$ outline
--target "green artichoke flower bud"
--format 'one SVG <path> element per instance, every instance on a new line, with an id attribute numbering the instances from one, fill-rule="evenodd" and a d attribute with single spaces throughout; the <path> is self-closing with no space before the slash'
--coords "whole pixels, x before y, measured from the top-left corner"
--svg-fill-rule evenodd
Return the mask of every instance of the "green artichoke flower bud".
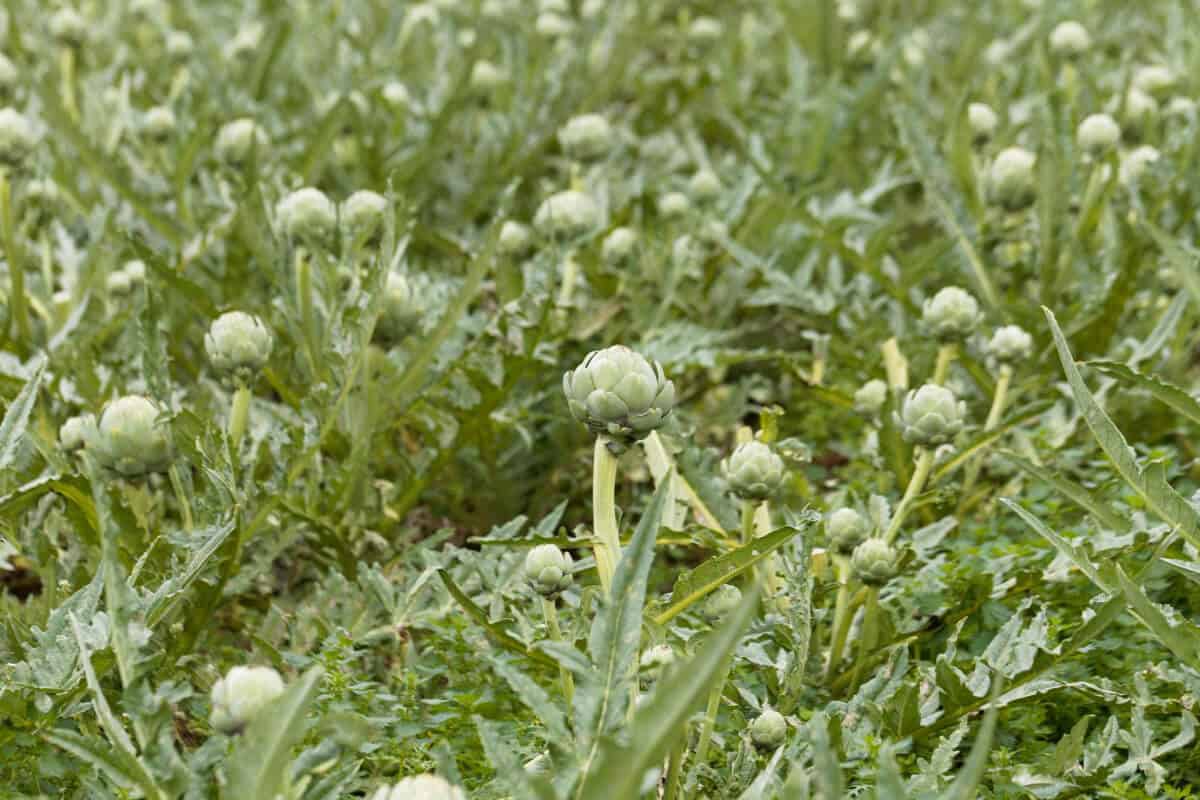
<path id="1" fill-rule="evenodd" d="M 687 33 L 688 40 L 695 44 L 705 46 L 711 45 L 720 40 L 725 32 L 724 25 L 718 20 L 710 16 L 698 16 L 690 24 Z"/>
<path id="2" fill-rule="evenodd" d="M 16 166 L 22 163 L 36 146 L 39 140 L 37 132 L 28 118 L 15 109 L 8 107 L 0 109 L 0 163 L 10 166 Z"/>
<path id="3" fill-rule="evenodd" d="M 924 303 L 922 323 L 926 330 L 940 341 L 947 342 L 956 342 L 964 340 L 976 329 L 983 316 L 974 297 L 963 289 L 952 286 L 943 289 Z"/>
<path id="4" fill-rule="evenodd" d="M 261 157 L 271 142 L 264 129 L 251 118 L 239 118 L 223 125 L 218 132 L 215 144 L 215 150 L 218 158 L 227 164 L 236 165 L 245 162 L 255 150 Z"/>
<path id="5" fill-rule="evenodd" d="M 1161 155 L 1158 149 L 1149 145 L 1142 145 L 1123 155 L 1120 162 L 1119 175 L 1121 182 L 1127 186 L 1134 186 L 1142 180 L 1151 166 L 1160 160 Z"/>
<path id="6" fill-rule="evenodd" d="M 142 121 L 142 129 L 148 137 L 154 140 L 161 141 L 168 139 L 174 132 L 176 128 L 176 116 L 170 108 L 165 106 L 157 106 L 147 110 Z"/>
<path id="7" fill-rule="evenodd" d="M 585 114 L 574 117 L 568 121 L 558 133 L 558 140 L 565 153 L 570 157 L 581 160 L 594 160 L 602 157 L 611 149 L 614 137 L 612 127 L 604 116 L 597 114 Z"/>
<path id="8" fill-rule="evenodd" d="M 403 83 L 399 81 L 390 81 L 381 88 L 381 96 L 385 103 L 394 110 L 407 110 L 412 106 L 413 100 L 410 92 L 407 86 Z"/>
<path id="9" fill-rule="evenodd" d="M 534 225 L 542 234 L 550 238 L 571 239 L 587 234 L 596 228 L 600 222 L 600 210 L 594 199 L 586 193 L 574 189 L 550 195 L 540 206 L 535 214 Z"/>
<path id="10" fill-rule="evenodd" d="M 1033 341 L 1031 335 L 1018 326 L 1014 325 L 1008 325 L 997 329 L 987 344 L 987 353 L 1001 363 L 1011 364 L 1029 358 L 1032 351 Z"/>
<path id="11" fill-rule="evenodd" d="M 500 251 L 507 255 L 517 257 L 522 256 L 529 252 L 532 242 L 532 237 L 528 227 L 518 222 L 509 220 L 502 225 L 499 235 L 498 244 Z"/>
<path id="12" fill-rule="evenodd" d="M 166 434 L 157 421 L 162 411 L 154 402 L 141 395 L 128 395 L 109 403 L 101 414 L 94 443 L 97 459 L 101 466 L 124 478 L 136 478 L 165 470 L 171 459 L 170 445 Z"/>
<path id="13" fill-rule="evenodd" d="M 575 370 L 566 372 L 563 377 L 563 387 L 572 415 L 598 435 L 608 435 L 618 442 L 627 443 L 641 439 L 662 425 L 675 404 L 675 385 L 666 378 L 660 365 L 621 345 L 615 345 L 605 349 L 589 353 Z"/>
<path id="14" fill-rule="evenodd" d="M 786 479 L 786 468 L 782 458 L 774 452 L 770 446 L 755 440 L 751 440 L 738 446 L 730 456 L 722 464 L 725 476 L 735 494 L 746 500 L 764 500 L 779 490 Z"/>
<path id="15" fill-rule="evenodd" d="M 1131 85 L 1138 90 L 1154 97 L 1163 97 L 1175 86 L 1176 77 L 1168 66 L 1161 65 L 1146 65 L 1138 68 L 1134 73 Z"/>
<path id="16" fill-rule="evenodd" d="M 94 441 L 98 433 L 96 418 L 92 413 L 69 417 L 59 429 L 59 443 L 64 452 L 71 453 L 77 452 L 82 450 Z"/>
<path id="17" fill-rule="evenodd" d="M 504 70 L 491 62 L 484 60 L 474 62 L 469 80 L 470 88 L 480 94 L 491 94 L 503 86 L 507 82 L 508 77 Z"/>
<path id="18" fill-rule="evenodd" d="M 182 61 L 187 59 L 193 54 L 195 47 L 192 37 L 184 31 L 171 31 L 166 34 L 164 44 L 167 55 L 174 61 Z"/>
<path id="19" fill-rule="evenodd" d="M 122 270 L 116 270 L 108 275 L 105 280 L 105 288 L 108 293 L 115 297 L 123 297 L 129 295 L 133 289 L 133 284 L 130 276 Z"/>
<path id="20" fill-rule="evenodd" d="M 305 187 L 289 194 L 280 201 L 277 207 L 277 213 L 282 229 L 290 238 L 314 241 L 327 241 L 336 228 L 336 209 L 332 201 L 320 190 L 310 187 Z"/>
<path id="21" fill-rule="evenodd" d="M 848 556 L 853 553 L 856 547 L 868 538 L 871 532 L 871 525 L 867 518 L 853 508 L 844 507 L 833 511 L 826 519 L 826 527 L 827 537 L 830 549 L 839 555 Z"/>
<path id="22" fill-rule="evenodd" d="M 1098 154 L 1113 148 L 1119 143 L 1121 136 L 1121 129 L 1117 122 L 1108 114 L 1099 113 L 1090 115 L 1081 122 L 1077 130 L 1077 138 L 1079 145 L 1083 150 L 1093 154 Z"/>
<path id="23" fill-rule="evenodd" d="M 393 271 L 386 278 L 381 314 L 375 328 L 375 335 L 382 344 L 389 345 L 395 344 L 412 332 L 420 318 L 420 312 L 417 306 L 409 283 L 403 274 Z"/>
<path id="24" fill-rule="evenodd" d="M 1125 97 L 1123 121 L 1130 132 L 1136 135 L 1144 134 L 1148 128 L 1154 124 L 1158 117 L 1160 110 L 1157 100 L 1151 95 L 1136 88 L 1130 88 Z"/>
<path id="25" fill-rule="evenodd" d="M 863 384 L 854 394 L 854 402 L 855 408 L 859 413 L 873 415 L 878 414 L 883 407 L 887 400 L 888 386 L 883 380 L 873 379 Z"/>
<path id="26" fill-rule="evenodd" d="M 524 564 L 524 570 L 526 578 L 535 592 L 547 597 L 556 596 L 570 586 L 573 579 L 571 570 L 573 562 L 569 554 L 565 554 L 554 544 L 542 544 L 531 549 L 527 555 Z"/>
<path id="27" fill-rule="evenodd" d="M 657 680 L 663 672 L 673 666 L 676 660 L 675 650 L 668 644 L 660 644 L 643 652 L 639 661 L 641 669 L 653 680 Z"/>
<path id="28" fill-rule="evenodd" d="M 387 206 L 386 198 L 375 192 L 368 190 L 359 190 L 350 195 L 343 203 L 341 209 L 341 221 L 350 238 L 370 241 L 374 239 L 379 231 Z"/>
<path id="29" fill-rule="evenodd" d="M 869 538 L 856 547 L 851 557 L 851 569 L 856 579 L 869 586 L 882 586 L 896 575 L 898 556 L 895 550 L 881 538 Z"/>
<path id="30" fill-rule="evenodd" d="M 1015 210 L 1023 208 L 1032 202 L 1036 193 L 1036 181 L 1034 169 L 1036 157 L 1032 152 L 1020 147 L 1009 147 L 999 153 L 991 165 L 989 176 L 989 188 L 993 200 L 1004 207 Z"/>
<path id="31" fill-rule="evenodd" d="M 999 123 L 998 115 L 989 105 L 977 102 L 968 104 L 967 113 L 967 120 L 973 136 L 976 141 L 986 141 L 994 135 Z"/>
<path id="32" fill-rule="evenodd" d="M 239 382 L 246 383 L 267 364 L 274 344 L 271 332 L 258 317 L 238 311 L 224 313 L 214 321 L 204 339 L 204 346 L 214 369 L 233 375 Z"/>
<path id="33" fill-rule="evenodd" d="M 751 739 L 755 746 L 764 749 L 775 749 L 782 745 L 786 739 L 788 731 L 788 725 L 784 716 L 777 711 L 768 707 L 763 710 L 758 717 L 753 720 L 749 727 Z"/>
<path id="34" fill-rule="evenodd" d="M 144 261 L 135 259 L 125 262 L 121 270 L 130 280 L 131 286 L 140 287 L 145 281 L 147 267 Z"/>
<path id="35" fill-rule="evenodd" d="M 719 586 L 708 595 L 701 609 L 701 615 L 712 624 L 716 624 L 735 609 L 741 601 L 743 595 L 738 587 L 732 584 L 726 583 Z"/>
<path id="36" fill-rule="evenodd" d="M 668 192 L 659 199 L 658 206 L 659 213 L 666 219 L 678 219 L 688 214 L 692 207 L 691 201 L 686 194 L 679 192 Z"/>
<path id="37" fill-rule="evenodd" d="M 697 171 L 689 181 L 689 191 L 691 195 L 697 202 L 704 203 L 711 202 L 719 197 L 723 187 L 720 179 L 717 174 L 710 169 L 705 168 Z"/>
<path id="38" fill-rule="evenodd" d="M 900 412 L 894 418 L 905 440 L 922 447 L 935 446 L 949 442 L 963 427 L 966 413 L 965 404 L 957 400 L 952 392 L 938 385 L 926 384 L 918 389 L 907 393 Z"/>
<path id="39" fill-rule="evenodd" d="M 240 733 L 264 708 L 284 692 L 284 683 L 278 672 L 271 667 L 239 666 L 233 668 L 213 686 L 211 694 L 212 706 L 210 721 L 214 729 L 226 734 Z"/>
<path id="40" fill-rule="evenodd" d="M 611 233 L 604 237 L 604 242 L 600 251 L 606 263 L 613 265 L 623 264 L 633 257 L 634 252 L 637 248 L 638 240 L 637 232 L 630 228 L 614 228 Z"/>
<path id="41" fill-rule="evenodd" d="M 396 785 L 381 787 L 371 796 L 370 800 L 467 800 L 466 794 L 460 789 L 439 776 L 428 774 L 405 778 Z"/>
<path id="42" fill-rule="evenodd" d="M 1055 54 L 1063 56 L 1077 56 L 1087 51 L 1091 45 L 1090 35 L 1085 27 L 1077 21 L 1070 20 L 1059 23 L 1051 32 L 1049 38 L 1050 49 Z"/>
<path id="43" fill-rule="evenodd" d="M 51 16 L 48 27 L 52 37 L 62 45 L 73 48 L 82 45 L 87 36 L 88 28 L 88 22 L 74 9 L 63 7 Z"/>

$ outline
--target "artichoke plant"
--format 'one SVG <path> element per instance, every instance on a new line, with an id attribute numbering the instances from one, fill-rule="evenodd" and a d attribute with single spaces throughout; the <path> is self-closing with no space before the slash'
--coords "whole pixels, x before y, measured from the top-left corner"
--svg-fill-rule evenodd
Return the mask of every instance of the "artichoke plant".
<path id="1" fill-rule="evenodd" d="M 722 463 L 723 470 L 733 492 L 744 500 L 761 501 L 771 496 L 782 486 L 786 477 L 786 469 L 782 458 L 767 445 L 761 442 L 752 440 L 739 445 L 728 459 Z"/>
<path id="2" fill-rule="evenodd" d="M 228 674 L 214 685 L 211 693 L 212 705 L 211 723 L 216 730 L 227 734 L 239 733 L 272 701 L 284 692 L 284 683 L 278 672 L 272 668 L 259 666 L 239 666 L 231 669 Z"/>
<path id="3" fill-rule="evenodd" d="M 869 538 L 856 547 L 851 558 L 851 568 L 856 578 L 866 585 L 876 587 L 884 585 L 896 575 L 898 556 L 894 548 L 882 539 Z"/>
<path id="4" fill-rule="evenodd" d="M 826 518 L 826 531 L 830 548 L 836 553 L 843 556 L 848 556 L 868 537 L 871 531 L 871 526 L 868 520 L 857 510 L 848 507 L 836 509 Z"/>
<path id="5" fill-rule="evenodd" d="M 938 341 L 949 342 L 963 341 L 975 330 L 982 318 L 982 314 L 974 297 L 963 289 L 951 286 L 944 288 L 924 303 L 923 310 L 922 324 Z"/>
<path id="6" fill-rule="evenodd" d="M 221 372 L 232 375 L 239 383 L 244 383 L 265 366 L 271 354 L 273 341 L 272 333 L 259 318 L 244 312 L 232 311 L 223 314 L 214 321 L 204 339 L 205 349 L 214 368 Z"/>
<path id="7" fill-rule="evenodd" d="M 908 393 L 899 412 L 895 416 L 896 423 L 906 441 L 922 447 L 930 447 L 947 443 L 962 430 L 966 413 L 965 404 L 957 400 L 950 390 L 934 384 L 928 384 Z"/>
<path id="8" fill-rule="evenodd" d="M 570 586 L 572 579 L 571 569 L 573 562 L 570 555 L 564 553 L 554 544 L 542 544 L 531 549 L 524 562 L 524 573 L 531 586 L 537 593 L 547 597 L 556 596 Z"/>
<path id="9" fill-rule="evenodd" d="M 605 349 L 589 353 L 577 368 L 564 374 L 563 387 L 572 415 L 598 435 L 606 435 L 621 444 L 639 440 L 662 425 L 673 408 L 675 400 L 675 385 L 666 378 L 660 364 L 650 361 L 624 345 L 615 345 Z"/>
<path id="10" fill-rule="evenodd" d="M 439 776 L 427 774 L 406 778 L 393 786 L 382 786 L 371 796 L 371 800 L 467 800 L 465 792 Z"/>
<path id="11" fill-rule="evenodd" d="M 137 478 L 166 469 L 170 462 L 171 454 L 169 441 L 158 421 L 161 411 L 153 401 L 141 395 L 129 395 L 115 400 L 106 407 L 100 417 L 94 442 L 96 457 L 101 466 L 124 478 Z"/>
<path id="12" fill-rule="evenodd" d="M 758 747 L 764 749 L 775 749 L 782 745 L 786 739 L 788 728 L 786 720 L 781 713 L 771 708 L 765 708 L 760 715 L 751 722 L 749 730 L 752 742 Z"/>

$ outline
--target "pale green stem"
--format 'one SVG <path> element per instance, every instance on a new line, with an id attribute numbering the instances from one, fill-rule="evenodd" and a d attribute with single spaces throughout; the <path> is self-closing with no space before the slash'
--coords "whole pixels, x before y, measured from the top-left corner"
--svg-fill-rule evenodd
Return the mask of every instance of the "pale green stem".
<path id="1" fill-rule="evenodd" d="M 680 740 L 672 749 L 669 758 L 666 785 L 663 800 L 678 800 L 681 782 L 682 770 L 686 748 L 686 737 Z"/>
<path id="2" fill-rule="evenodd" d="M 235 452 L 239 449 L 241 441 L 247 428 L 252 395 L 250 388 L 245 385 L 239 385 L 233 396 L 228 426 L 228 435 L 231 449 Z"/>
<path id="3" fill-rule="evenodd" d="M 63 106 L 74 121 L 78 122 L 80 117 L 78 108 L 75 77 L 76 69 L 76 58 L 74 49 L 70 47 L 63 47 L 60 56 L 60 63 L 62 87 Z"/>
<path id="4" fill-rule="evenodd" d="M 611 441 L 608 436 L 600 435 L 596 439 L 594 454 L 593 493 L 593 525 L 595 557 L 601 585 L 605 595 L 609 593 L 616 564 L 620 556 L 620 540 L 616 516 L 615 493 L 618 459 L 609 447 Z"/>
<path id="5" fill-rule="evenodd" d="M 725 664 L 719 680 L 713 687 L 709 695 L 706 711 L 696 749 L 694 764 L 699 765 L 705 764 L 724 689 L 732 666 L 732 655 Z"/>
<path id="6" fill-rule="evenodd" d="M 930 448 L 917 447 L 916 467 L 903 497 L 892 518 L 888 528 L 883 537 L 884 541 L 890 544 L 896 537 L 915 499 L 922 491 L 932 469 L 934 458 L 934 453 Z"/>
<path id="7" fill-rule="evenodd" d="M 317 369 L 315 340 L 316 322 L 312 291 L 312 273 L 310 260 L 302 248 L 297 248 L 295 255 L 295 266 L 297 299 L 303 332 L 303 336 L 313 370 Z"/>
<path id="8" fill-rule="evenodd" d="M 957 345 L 953 343 L 948 343 L 942 345 L 938 350 L 934 373 L 931 382 L 936 385 L 942 385 L 945 381 L 949 368 L 956 357 L 957 353 Z"/>
<path id="9" fill-rule="evenodd" d="M 168 470 L 171 483 L 178 503 L 181 511 L 185 531 L 190 532 L 194 529 L 194 525 L 191 506 L 190 502 L 184 489 L 181 476 L 179 470 L 178 464 L 173 462 Z"/>
<path id="10" fill-rule="evenodd" d="M 1013 370 L 1010 364 L 1001 365 L 996 384 L 991 407 L 984 426 L 984 433 L 992 431 L 998 426 L 1006 405 L 1007 396 L 1013 375 Z M 982 467 L 982 461 L 978 455 L 969 464 L 960 495 L 965 499 L 976 481 Z"/>
<path id="11" fill-rule="evenodd" d="M 841 659 L 851 620 L 852 609 L 851 600 L 850 569 L 849 560 L 842 556 L 835 556 L 839 586 L 836 599 L 834 619 L 831 630 L 831 635 L 825 670 L 825 679 L 828 683 Z"/>
<path id="12" fill-rule="evenodd" d="M 571 306 L 572 301 L 579 274 L 579 265 L 571 254 L 567 254 L 562 264 L 562 282 L 556 304 L 557 309 L 560 313 Z"/>
<path id="13" fill-rule="evenodd" d="M 543 611 L 551 640 L 558 642 L 564 641 L 560 625 L 555 600 L 543 596 L 542 601 Z M 560 665 L 560 677 L 561 685 L 568 709 L 573 705 L 574 687 L 573 677 L 565 666 Z"/>
<path id="14" fill-rule="evenodd" d="M 866 661 L 874 652 L 878 628 L 879 604 L 878 606 L 879 588 L 873 587 L 867 587 L 867 594 L 862 628 L 856 661 L 853 670 L 851 681 L 851 693 L 857 690 L 860 683 L 860 677 Z"/>
<path id="15" fill-rule="evenodd" d="M 741 540 L 742 544 L 746 544 L 752 541 L 755 536 L 755 515 L 756 507 L 754 502 L 750 500 L 743 500 L 741 508 Z"/>
<path id="16" fill-rule="evenodd" d="M 28 312 L 28 299 L 26 293 L 24 278 L 24 267 L 19 256 L 14 223 L 10 178 L 7 169 L 0 168 L 0 232 L 2 232 L 5 255 L 8 263 L 11 286 L 11 296 L 9 300 L 12 316 L 20 346 L 26 348 L 31 347 L 31 330 Z"/>

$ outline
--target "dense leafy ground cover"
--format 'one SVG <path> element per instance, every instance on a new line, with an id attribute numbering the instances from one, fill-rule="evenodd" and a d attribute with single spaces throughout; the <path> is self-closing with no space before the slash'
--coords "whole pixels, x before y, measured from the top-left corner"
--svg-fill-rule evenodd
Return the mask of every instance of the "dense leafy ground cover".
<path id="1" fill-rule="evenodd" d="M 257 0 L 83 0 L 78 7 L 9 0 L 0 45 L 0 312 L 0 796 L 61 798 L 493 798 L 603 800 L 646 798 L 1185 798 L 1200 781 L 1194 716 L 1200 685 L 1196 344 L 1200 33 L 1187 2 L 627 0 Z"/>

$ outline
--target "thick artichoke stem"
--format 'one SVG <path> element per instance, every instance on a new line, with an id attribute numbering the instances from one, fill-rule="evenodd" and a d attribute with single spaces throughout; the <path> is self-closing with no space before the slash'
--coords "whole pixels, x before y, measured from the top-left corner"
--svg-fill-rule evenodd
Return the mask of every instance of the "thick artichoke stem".
<path id="1" fill-rule="evenodd" d="M 542 597 L 543 610 L 549 635 L 552 641 L 562 642 L 563 638 L 555 602 L 552 598 Z M 569 709 L 573 703 L 574 687 L 573 676 L 566 667 L 560 665 L 560 681 L 566 703 Z"/>
<path id="2" fill-rule="evenodd" d="M 916 467 L 903 497 L 892 518 L 888 528 L 882 539 L 889 544 L 894 540 L 911 508 L 912 504 L 923 489 L 933 466 L 934 454 L 933 449 L 918 447 L 917 454 Z"/>
<path id="3" fill-rule="evenodd" d="M 985 433 L 992 431 L 998 426 L 1006 405 L 1008 391 L 1013 375 L 1012 365 L 1005 364 L 1000 367 L 993 397 L 993 401 L 984 428 Z M 977 456 L 970 462 L 960 495 L 965 501 L 974 485 L 982 467 L 982 460 Z"/>
<path id="4" fill-rule="evenodd" d="M 4 253 L 9 265 L 11 314 L 15 329 L 15 336 L 20 348 L 30 347 L 32 334 L 28 312 L 28 300 L 25 289 L 23 265 L 18 257 L 10 180 L 7 168 L 0 167 L 0 226 L 2 226 Z M 0 329 L 0 336 L 5 332 Z"/>
<path id="5" fill-rule="evenodd" d="M 618 459 L 610 448 L 609 436 L 599 435 L 596 439 L 594 455 L 593 498 L 595 553 L 597 568 L 603 591 L 609 593 L 616 564 L 620 557 L 620 541 L 616 518 L 615 489 Z"/>
<path id="6" fill-rule="evenodd" d="M 236 452 L 247 427 L 251 397 L 251 390 L 243 384 L 236 390 L 232 401 L 228 429 L 228 433 L 231 449 Z"/>
<path id="7" fill-rule="evenodd" d="M 949 368 L 957 354 L 957 346 L 953 343 L 948 343 L 939 347 L 934 373 L 931 382 L 936 385 L 940 385 L 944 384 Z"/>
<path id="8" fill-rule="evenodd" d="M 852 693 L 856 691 L 860 684 L 861 675 L 867 661 L 873 654 L 875 650 L 875 640 L 878 634 L 879 598 L 879 589 L 875 587 L 868 587 L 861 636 L 856 660 L 851 681 Z"/>
<path id="9" fill-rule="evenodd" d="M 850 585 L 850 573 L 848 559 L 838 556 L 837 563 L 839 589 L 837 594 L 834 619 L 831 631 L 831 639 L 826 661 L 825 678 L 827 682 L 832 678 L 833 672 L 841 660 L 842 652 L 850 626 L 852 609 Z"/>

